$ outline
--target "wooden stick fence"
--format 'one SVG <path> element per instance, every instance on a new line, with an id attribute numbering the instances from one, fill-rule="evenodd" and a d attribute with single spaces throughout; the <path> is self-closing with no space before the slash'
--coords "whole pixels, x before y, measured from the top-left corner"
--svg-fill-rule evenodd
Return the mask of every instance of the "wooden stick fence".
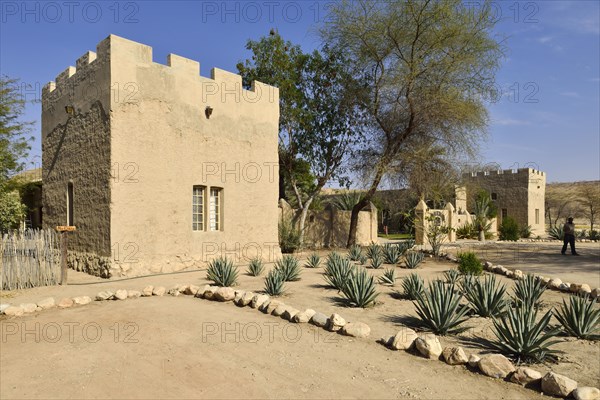
<path id="1" fill-rule="evenodd" d="M 4 290 L 11 290 L 59 284 L 61 279 L 60 254 L 60 241 L 57 233 L 53 230 L 33 230 L 29 229 L 21 232 L 13 232 L 3 235 L 1 243 L 2 263 L 0 267 L 0 287 Z"/>

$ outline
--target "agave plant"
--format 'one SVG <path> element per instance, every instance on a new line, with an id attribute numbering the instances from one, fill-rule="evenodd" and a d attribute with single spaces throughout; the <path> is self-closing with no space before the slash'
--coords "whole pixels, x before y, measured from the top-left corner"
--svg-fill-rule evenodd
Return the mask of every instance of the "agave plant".
<path id="1" fill-rule="evenodd" d="M 305 267 L 310 268 L 317 268 L 320 266 L 321 260 L 320 256 L 316 253 L 312 253 L 308 258 L 306 263 L 305 266 Z"/>
<path id="2" fill-rule="evenodd" d="M 383 256 L 379 255 L 376 255 L 372 258 L 371 263 L 371 268 L 375 269 L 379 269 L 383 264 L 384 263 L 384 259 Z"/>
<path id="3" fill-rule="evenodd" d="M 284 255 L 281 259 L 277 260 L 275 264 L 275 269 L 280 271 L 282 273 L 284 281 L 290 282 L 291 281 L 296 281 L 300 280 L 301 269 L 300 268 L 298 259 L 292 255 Z"/>
<path id="4" fill-rule="evenodd" d="M 394 285 L 396 280 L 395 270 L 394 268 L 384 269 L 383 275 L 379 277 L 379 282 L 383 284 L 390 285 Z"/>
<path id="5" fill-rule="evenodd" d="M 405 297 L 411 300 L 415 300 L 421 296 L 424 292 L 424 282 L 422 278 L 416 273 L 412 273 L 402 279 L 402 284 L 403 292 Z"/>
<path id="6" fill-rule="evenodd" d="M 473 310 L 481 317 L 495 317 L 501 314 L 505 309 L 508 303 L 505 297 L 506 288 L 505 285 L 498 285 L 496 281 L 496 276 L 492 275 L 490 276 L 486 276 L 483 280 L 479 279 L 475 279 L 472 283 L 468 284 L 470 289 L 462 291 L 469 302 Z"/>
<path id="7" fill-rule="evenodd" d="M 261 259 L 257 257 L 252 259 L 251 258 L 247 271 L 248 275 L 255 276 L 260 276 L 264 270 L 264 265 Z"/>
<path id="8" fill-rule="evenodd" d="M 460 290 L 463 295 L 472 290 L 473 285 L 479 280 L 479 277 L 475 275 L 469 274 L 468 275 L 464 275 L 460 280 L 458 284 Z"/>
<path id="9" fill-rule="evenodd" d="M 447 284 L 454 285 L 458 284 L 458 282 L 460 278 L 460 273 L 456 270 L 449 270 L 444 272 L 444 279 Z"/>
<path id="10" fill-rule="evenodd" d="M 421 252 L 407 252 L 405 256 L 405 262 L 406 268 L 411 269 L 416 269 L 421 262 L 422 262 L 424 258 L 424 254 Z"/>
<path id="11" fill-rule="evenodd" d="M 571 296 L 568 306 L 564 300 L 560 308 L 556 312 L 555 316 L 569 335 L 582 339 L 592 340 L 596 340 L 600 339 L 598 332 L 600 329 L 600 309 L 595 308 L 593 301 L 589 301 L 589 297 Z"/>
<path id="12" fill-rule="evenodd" d="M 237 283 L 238 273 L 238 269 L 231 260 L 226 257 L 219 257 L 209 262 L 207 273 L 207 279 L 211 280 L 218 286 L 227 287 L 235 285 Z"/>
<path id="13" fill-rule="evenodd" d="M 339 255 L 339 253 L 333 252 L 328 255 L 324 270 L 324 277 L 328 284 L 340 291 L 343 289 L 352 271 L 350 260 Z"/>
<path id="14" fill-rule="evenodd" d="M 371 259 L 374 257 L 378 256 L 382 256 L 382 247 L 378 244 L 374 242 L 370 242 L 372 243 L 367 247 L 366 254 L 369 259 Z"/>
<path id="15" fill-rule="evenodd" d="M 350 247 L 348 254 L 348 258 L 352 261 L 359 261 L 362 255 L 362 250 L 361 246 L 355 244 Z"/>
<path id="16" fill-rule="evenodd" d="M 528 274 L 522 279 L 516 281 L 514 288 L 514 301 L 517 306 L 522 306 L 526 308 L 538 308 L 541 302 L 540 299 L 546 288 L 545 284 L 540 280 L 536 279 L 535 275 Z"/>
<path id="17" fill-rule="evenodd" d="M 542 362 L 548 358 L 553 358 L 556 351 L 549 348 L 554 344 L 559 342 L 559 340 L 553 340 L 560 332 L 560 327 L 549 328 L 548 325 L 552 315 L 552 311 L 548 311 L 536 324 L 537 309 L 533 307 L 521 306 L 513 308 L 509 308 L 507 313 L 502 315 L 499 319 L 493 319 L 494 326 L 493 331 L 497 339 L 489 343 L 492 348 L 516 359 L 518 363 L 523 362 Z"/>
<path id="18" fill-rule="evenodd" d="M 401 255 L 400 247 L 396 244 L 386 243 L 383 248 L 383 254 L 385 262 L 385 263 L 390 264 L 396 264 L 400 261 Z"/>
<path id="19" fill-rule="evenodd" d="M 552 227 L 548 230 L 548 232 L 550 238 L 558 240 L 563 240 L 564 236 L 563 226 L 561 225 L 557 225 Z"/>
<path id="20" fill-rule="evenodd" d="M 433 281 L 429 285 L 427 290 L 414 301 L 416 307 L 416 311 L 424 326 L 433 332 L 440 335 L 459 333 L 467 329 L 467 328 L 459 326 L 468 319 L 469 308 L 459 304 L 463 296 L 456 291 L 454 285 L 447 285 L 440 281 Z"/>
<path id="21" fill-rule="evenodd" d="M 351 272 L 346 283 L 342 289 L 342 293 L 348 300 L 351 305 L 363 308 L 367 307 L 373 304 L 378 296 L 373 277 L 363 268 L 358 269 L 354 268 Z"/>
<path id="22" fill-rule="evenodd" d="M 265 285 L 265 289 L 264 289 L 266 293 L 272 296 L 278 296 L 282 294 L 285 290 L 284 286 L 285 280 L 283 275 L 281 271 L 276 269 L 272 269 L 266 276 L 264 281 Z"/>
<path id="23" fill-rule="evenodd" d="M 362 265 L 366 265 L 368 261 L 368 259 L 366 255 L 362 254 L 361 255 L 359 259 L 359 263 Z"/>

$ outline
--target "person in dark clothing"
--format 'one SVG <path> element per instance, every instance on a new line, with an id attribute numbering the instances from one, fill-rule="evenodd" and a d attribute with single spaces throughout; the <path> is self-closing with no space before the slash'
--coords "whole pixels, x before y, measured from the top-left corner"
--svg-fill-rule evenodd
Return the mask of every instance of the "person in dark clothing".
<path id="1" fill-rule="evenodd" d="M 575 245 L 575 226 L 573 222 L 573 218 L 569 217 L 566 223 L 564 224 L 563 229 L 564 234 L 563 245 L 561 253 L 563 255 L 565 255 L 567 248 L 568 243 L 571 249 L 571 255 L 580 255 L 576 252 Z"/>

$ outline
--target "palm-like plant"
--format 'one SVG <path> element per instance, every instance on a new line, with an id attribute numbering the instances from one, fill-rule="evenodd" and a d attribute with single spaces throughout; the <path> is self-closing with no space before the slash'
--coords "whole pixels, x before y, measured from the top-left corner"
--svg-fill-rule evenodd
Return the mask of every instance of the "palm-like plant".
<path id="1" fill-rule="evenodd" d="M 563 299 L 563 303 L 557 311 L 555 316 L 569 335 L 582 339 L 592 340 L 596 340 L 600 339 L 598 332 L 600 328 L 600 309 L 596 308 L 593 301 L 589 301 L 588 297 L 571 296 L 568 306 Z"/>
<path id="2" fill-rule="evenodd" d="M 404 296 L 408 299 L 415 300 L 421 296 L 424 292 L 424 281 L 419 275 L 415 273 L 411 273 L 411 274 L 407 276 L 402 279 L 402 285 Z"/>
<path id="3" fill-rule="evenodd" d="M 218 286 L 227 287 L 235 285 L 237 281 L 238 275 L 238 269 L 234 265 L 233 261 L 232 261 L 226 257 L 219 257 L 209 262 L 207 273 L 207 279 L 211 280 Z"/>
<path id="4" fill-rule="evenodd" d="M 351 211 L 355 205 L 359 203 L 363 197 L 363 193 L 358 191 L 348 191 L 338 195 L 337 195 L 330 200 L 328 203 L 335 207 L 339 210 Z"/>
<path id="5" fill-rule="evenodd" d="M 318 268 L 321 262 L 321 260 L 320 256 L 316 253 L 312 253 L 308 258 L 306 264 L 304 265 L 308 268 Z"/>
<path id="6" fill-rule="evenodd" d="M 496 276 L 492 275 L 490 276 L 486 276 L 483 280 L 479 279 L 475 279 L 470 285 L 469 290 L 463 291 L 466 298 L 475 312 L 482 317 L 494 317 L 500 315 L 505 309 L 508 303 L 504 296 L 506 289 L 505 285 L 497 285 Z"/>
<path id="7" fill-rule="evenodd" d="M 484 196 L 480 196 L 475 202 L 475 217 L 473 221 L 473 224 L 478 233 L 478 241 L 485 241 L 485 232 L 489 230 L 491 226 L 491 222 L 488 222 L 488 214 L 490 213 L 491 199 L 486 195 Z"/>
<path id="8" fill-rule="evenodd" d="M 441 281 L 433 281 L 429 285 L 427 290 L 414 301 L 416 307 L 416 311 L 424 326 L 433 332 L 440 335 L 459 333 L 467 329 L 467 328 L 459 326 L 468 319 L 469 308 L 459 304 L 463 296 L 456 291 L 454 285 L 447 285 Z"/>
<path id="9" fill-rule="evenodd" d="M 373 304 L 378 296 L 373 277 L 363 268 L 358 269 L 353 269 L 350 274 L 345 285 L 342 287 L 342 293 L 348 300 L 351 305 L 363 308 L 367 307 Z"/>
<path id="10" fill-rule="evenodd" d="M 514 288 L 514 301 L 517 306 L 522 306 L 526 308 L 538 308 L 541 302 L 540 299 L 546 289 L 546 285 L 532 274 L 528 274 L 522 279 L 516 281 Z"/>

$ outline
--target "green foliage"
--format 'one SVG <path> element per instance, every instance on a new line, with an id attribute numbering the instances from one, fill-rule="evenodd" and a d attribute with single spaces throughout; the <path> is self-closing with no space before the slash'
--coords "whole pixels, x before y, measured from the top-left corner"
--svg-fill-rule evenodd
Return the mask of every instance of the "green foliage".
<path id="1" fill-rule="evenodd" d="M 308 258 L 306 264 L 304 265 L 308 268 L 317 268 L 320 266 L 321 260 L 320 256 L 316 253 L 312 253 Z"/>
<path id="2" fill-rule="evenodd" d="M 340 291 L 343 289 L 352 271 L 351 264 L 349 260 L 343 257 L 338 253 L 332 252 L 328 256 L 324 270 L 324 277 L 328 284 Z"/>
<path id="3" fill-rule="evenodd" d="M 499 239 L 506 241 L 517 241 L 520 237 L 520 230 L 518 225 L 516 221 L 511 217 L 504 217 L 501 224 L 498 229 L 499 233 Z"/>
<path id="4" fill-rule="evenodd" d="M 424 326 L 433 332 L 440 335 L 459 333 L 467 329 L 459 326 L 468 319 L 467 314 L 470 308 L 459 305 L 463 296 L 456 291 L 454 285 L 447 285 L 441 281 L 433 281 L 429 285 L 427 290 L 414 301 L 416 307 L 416 311 Z"/>
<path id="5" fill-rule="evenodd" d="M 426 232 L 426 237 L 429 244 L 431 245 L 433 254 L 437 257 L 439 257 L 441 248 L 443 244 L 447 239 L 450 228 L 445 225 L 434 216 L 431 215 L 427 217 L 428 225 Z"/>
<path id="6" fill-rule="evenodd" d="M 474 252 L 466 252 L 458 254 L 459 264 L 458 269 L 462 274 L 469 275 L 481 275 L 483 271 L 483 266 L 481 262 Z"/>
<path id="7" fill-rule="evenodd" d="M 460 273 L 456 270 L 452 269 L 444 272 L 444 279 L 445 283 L 452 285 L 457 285 L 460 279 Z"/>
<path id="8" fill-rule="evenodd" d="M 484 239 L 485 233 L 487 231 L 491 228 L 491 222 L 489 222 L 490 215 L 494 214 L 493 208 L 494 206 L 489 195 L 486 191 L 480 191 L 475 202 L 475 217 L 473 221 L 473 225 L 476 232 L 477 231 L 479 240 Z"/>
<path id="9" fill-rule="evenodd" d="M 348 254 L 348 258 L 352 261 L 359 261 L 362 255 L 362 249 L 360 245 L 355 244 L 350 247 Z"/>
<path id="10" fill-rule="evenodd" d="M 367 257 L 371 259 L 375 257 L 377 255 L 382 255 L 382 247 L 378 244 L 374 242 L 372 242 L 368 247 L 366 253 L 367 253 Z"/>
<path id="11" fill-rule="evenodd" d="M 466 285 L 469 285 L 469 290 L 463 291 L 466 298 L 469 302 L 473 310 L 481 317 L 495 317 L 501 314 L 505 309 L 508 303 L 505 297 L 506 288 L 505 285 L 497 285 L 496 276 L 492 275 L 490 276 L 486 276 L 483 280 L 477 279 Z"/>
<path id="12" fill-rule="evenodd" d="M 594 230 L 590 230 L 589 234 L 588 235 L 588 239 L 593 240 L 600 240 L 600 233 L 598 231 Z"/>
<path id="13" fill-rule="evenodd" d="M 299 263 L 298 259 L 292 255 L 284 255 L 282 258 L 277 260 L 275 264 L 275 269 L 281 272 L 281 273 L 285 282 L 297 281 L 300 280 L 301 269 Z"/>
<path id="14" fill-rule="evenodd" d="M 238 268 L 234 266 L 234 262 L 226 257 L 219 257 L 209 262 L 207 272 L 207 279 L 213 281 L 217 286 L 228 287 L 233 286 L 237 283 L 238 273 Z"/>
<path id="15" fill-rule="evenodd" d="M 283 274 L 280 270 L 276 269 L 272 269 L 267 275 L 264 280 L 265 286 L 264 291 L 271 296 L 278 296 L 282 294 L 285 290 L 284 284 L 285 282 L 285 278 Z"/>
<path id="16" fill-rule="evenodd" d="M 467 223 L 461 227 L 456 229 L 456 237 L 459 239 L 476 239 L 478 235 L 477 229 L 476 229 L 475 225 L 471 224 L 472 223 Z"/>
<path id="17" fill-rule="evenodd" d="M 339 210 L 351 211 L 355 205 L 359 203 L 362 198 L 364 194 L 358 191 L 347 191 L 341 194 L 336 195 L 330 199 L 329 204 L 330 204 Z"/>
<path id="18" fill-rule="evenodd" d="M 18 191 L 12 191 L 4 192 L 0 191 L 0 233 L 5 233 L 13 229 L 17 229 L 26 212 L 26 207 L 22 204 Z"/>
<path id="19" fill-rule="evenodd" d="M 530 225 L 526 226 L 520 227 L 519 232 L 519 236 L 522 238 L 530 238 L 532 234 L 532 227 Z"/>
<path id="20" fill-rule="evenodd" d="M 384 263 L 384 259 L 382 255 L 375 255 L 371 260 L 371 265 L 370 263 L 371 268 L 375 269 L 379 269 L 383 264 Z"/>
<path id="21" fill-rule="evenodd" d="M 526 308 L 538 308 L 541 303 L 540 299 L 546 288 L 542 281 L 538 279 L 532 274 L 528 274 L 522 279 L 516 281 L 513 289 L 514 291 L 514 301 L 516 305 Z"/>
<path id="22" fill-rule="evenodd" d="M 479 277 L 475 275 L 463 275 L 459 281 L 458 283 L 460 290 L 463 295 L 467 295 L 465 294 L 473 289 L 474 283 L 478 281 Z"/>
<path id="23" fill-rule="evenodd" d="M 251 258 L 247 271 L 248 275 L 255 276 L 260 276 L 264 270 L 264 265 L 261 259 L 257 257 L 252 259 Z"/>
<path id="24" fill-rule="evenodd" d="M 406 268 L 411 269 L 416 269 L 421 262 L 422 262 L 424 258 L 424 254 L 422 252 L 414 251 L 410 251 L 412 252 L 407 252 L 405 256 L 405 262 Z"/>
<path id="25" fill-rule="evenodd" d="M 407 299 L 414 300 L 420 297 L 424 292 L 424 281 L 419 275 L 415 273 L 411 273 L 411 274 L 407 276 L 402 279 L 402 286 L 404 295 Z"/>
<path id="26" fill-rule="evenodd" d="M 386 243 L 383 248 L 383 254 L 385 263 L 389 264 L 393 264 L 395 265 L 399 263 L 401 256 L 402 251 L 399 245 L 388 243 Z"/>
<path id="27" fill-rule="evenodd" d="M 494 326 L 493 331 L 497 339 L 490 342 L 492 348 L 511 357 L 516 358 L 517 362 L 542 362 L 549 358 L 553 358 L 556 352 L 549 347 L 560 341 L 554 339 L 560 332 L 560 327 L 549 328 L 549 324 L 552 314 L 549 310 L 536 324 L 537 309 L 525 306 L 509 308 L 507 313 L 503 314 L 499 319 L 493 319 Z"/>
<path id="28" fill-rule="evenodd" d="M 361 253 L 361 257 L 360 255 L 358 262 L 359 260 L 360 265 L 366 265 L 368 261 L 368 259 L 366 255 L 362 254 Z"/>
<path id="29" fill-rule="evenodd" d="M 563 303 L 557 311 L 555 316 L 569 335 L 582 339 L 591 340 L 599 340 L 600 336 L 598 333 L 600 329 L 600 309 L 596 308 L 593 301 L 590 301 L 589 296 L 582 297 L 578 296 L 571 296 L 568 306 L 563 298 Z"/>
<path id="30" fill-rule="evenodd" d="M 351 271 L 345 285 L 343 286 L 341 290 L 343 294 L 348 300 L 351 305 L 363 308 L 373 305 L 379 294 L 377 292 L 375 287 L 374 278 L 363 268 L 356 268 L 351 270 Z"/>
<path id="31" fill-rule="evenodd" d="M 299 229 L 295 227 L 294 223 L 288 219 L 284 218 L 278 223 L 279 242 L 282 253 L 293 253 L 300 247 L 301 243 L 300 237 L 301 237 Z"/>
<path id="32" fill-rule="evenodd" d="M 396 280 L 395 270 L 394 268 L 384 269 L 383 275 L 379 277 L 379 279 L 380 283 L 390 285 L 394 285 Z"/>
<path id="33" fill-rule="evenodd" d="M 548 233 L 551 239 L 562 240 L 564 239 L 564 235 L 563 226 L 561 225 L 557 225 L 549 228 Z"/>

